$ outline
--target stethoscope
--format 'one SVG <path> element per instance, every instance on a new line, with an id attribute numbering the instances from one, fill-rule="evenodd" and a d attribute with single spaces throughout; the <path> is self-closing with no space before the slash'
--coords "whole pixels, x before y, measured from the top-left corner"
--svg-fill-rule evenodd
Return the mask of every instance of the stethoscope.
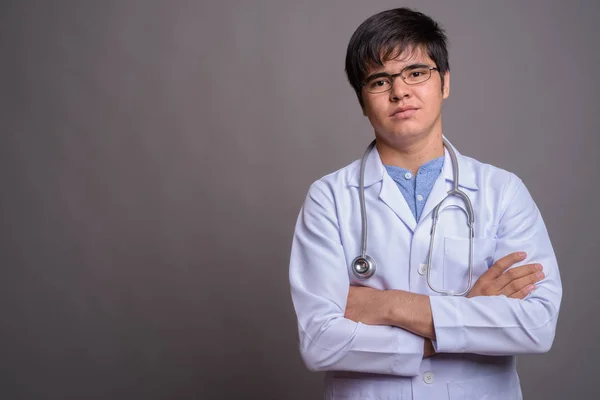
<path id="1" fill-rule="evenodd" d="M 431 290 L 437 293 L 448 295 L 462 296 L 466 294 L 470 291 L 472 284 L 473 260 L 474 216 L 472 204 L 470 200 L 466 194 L 458 188 L 459 176 L 459 169 L 456 155 L 452 147 L 444 137 L 443 143 L 450 156 L 454 175 L 453 188 L 449 190 L 446 197 L 436 205 L 432 212 L 433 219 L 426 271 L 427 283 Z M 430 275 L 435 234 L 436 228 L 441 206 L 450 196 L 456 196 L 462 199 L 466 207 L 467 221 L 469 228 L 469 275 L 467 288 L 459 294 L 452 290 L 441 289 L 435 288 L 431 282 Z M 366 150 L 361 160 L 360 173 L 360 203 L 362 223 L 362 239 L 361 254 L 352 261 L 352 271 L 357 278 L 362 279 L 367 279 L 373 276 L 376 271 L 376 263 L 374 259 L 366 254 L 367 244 L 367 219 L 364 184 L 364 174 L 367 156 L 375 146 L 377 140 L 373 140 Z"/>

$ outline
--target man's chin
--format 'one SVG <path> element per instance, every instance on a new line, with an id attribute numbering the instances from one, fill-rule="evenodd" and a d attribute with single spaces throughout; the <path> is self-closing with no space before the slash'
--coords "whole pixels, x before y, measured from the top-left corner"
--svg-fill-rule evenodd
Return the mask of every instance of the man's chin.
<path id="1" fill-rule="evenodd" d="M 428 138 L 432 133 L 431 131 L 413 130 L 405 130 L 399 131 L 395 131 L 387 132 L 383 134 L 379 133 L 378 135 L 376 132 L 376 137 L 394 147 L 402 147 L 416 143 L 417 143 Z"/>
<path id="2" fill-rule="evenodd" d="M 403 142 L 419 140 L 427 136 L 427 133 L 419 130 L 404 130 L 400 131 L 393 131 L 386 135 L 389 141 L 398 142 Z"/>

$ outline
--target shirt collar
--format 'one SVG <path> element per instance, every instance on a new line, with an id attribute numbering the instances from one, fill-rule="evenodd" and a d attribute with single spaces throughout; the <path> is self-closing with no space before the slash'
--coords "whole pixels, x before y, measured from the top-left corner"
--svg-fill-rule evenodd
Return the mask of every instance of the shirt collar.
<path id="1" fill-rule="evenodd" d="M 365 173 L 364 186 L 367 187 L 381 181 L 386 171 L 376 147 L 374 147 L 367 156 L 365 168 Z M 459 168 L 459 186 L 473 190 L 479 190 L 475 180 L 475 174 L 469 159 L 461 155 L 450 142 L 450 146 L 454 149 L 456 155 Z M 447 181 L 454 182 L 454 177 L 452 166 L 451 159 L 447 149 L 445 149 L 445 154 L 444 161 L 441 173 Z M 354 167 L 350 174 L 348 181 L 348 185 L 358 187 L 360 182 L 360 160 L 354 164 Z"/>

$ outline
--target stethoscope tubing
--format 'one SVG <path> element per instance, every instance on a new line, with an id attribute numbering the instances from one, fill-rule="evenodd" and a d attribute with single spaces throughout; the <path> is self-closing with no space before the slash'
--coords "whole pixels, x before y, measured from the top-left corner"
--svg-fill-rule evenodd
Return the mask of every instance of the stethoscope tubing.
<path id="1" fill-rule="evenodd" d="M 443 137 L 443 143 L 450 156 L 454 178 L 452 188 L 444 199 L 436 205 L 432 212 L 432 223 L 431 236 L 428 254 L 428 260 L 426 273 L 428 286 L 434 292 L 446 295 L 462 296 L 468 293 L 472 286 L 473 264 L 474 215 L 472 204 L 469 198 L 464 192 L 459 189 L 459 169 L 456 155 L 450 143 Z M 445 200 L 452 196 L 456 196 L 463 200 L 466 207 L 467 221 L 469 228 L 469 274 L 468 283 L 466 289 L 457 293 L 453 290 L 439 289 L 433 286 L 430 276 L 435 235 L 436 228 L 441 206 Z M 364 182 L 365 168 L 368 155 L 376 145 L 376 138 L 369 145 L 365 151 L 361 160 L 360 170 L 359 193 L 361 216 L 361 254 L 353 260 L 351 268 L 354 275 L 360 279 L 367 279 L 373 276 L 376 271 L 376 262 L 367 253 L 367 243 L 368 229 Z"/>

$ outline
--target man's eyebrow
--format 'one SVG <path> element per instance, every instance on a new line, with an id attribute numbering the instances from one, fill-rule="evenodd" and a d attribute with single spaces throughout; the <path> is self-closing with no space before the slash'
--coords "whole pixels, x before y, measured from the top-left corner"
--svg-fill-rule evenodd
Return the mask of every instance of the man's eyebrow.
<path id="1" fill-rule="evenodd" d="M 370 75 L 364 79 L 364 82 L 367 82 L 371 80 L 383 77 L 388 77 L 392 74 L 390 74 L 386 72 L 380 72 Z"/>
<path id="2" fill-rule="evenodd" d="M 419 63 L 415 63 L 417 64 L 411 64 L 403 68 L 403 70 L 407 69 L 424 68 L 429 68 L 431 67 L 427 64 Z"/>

